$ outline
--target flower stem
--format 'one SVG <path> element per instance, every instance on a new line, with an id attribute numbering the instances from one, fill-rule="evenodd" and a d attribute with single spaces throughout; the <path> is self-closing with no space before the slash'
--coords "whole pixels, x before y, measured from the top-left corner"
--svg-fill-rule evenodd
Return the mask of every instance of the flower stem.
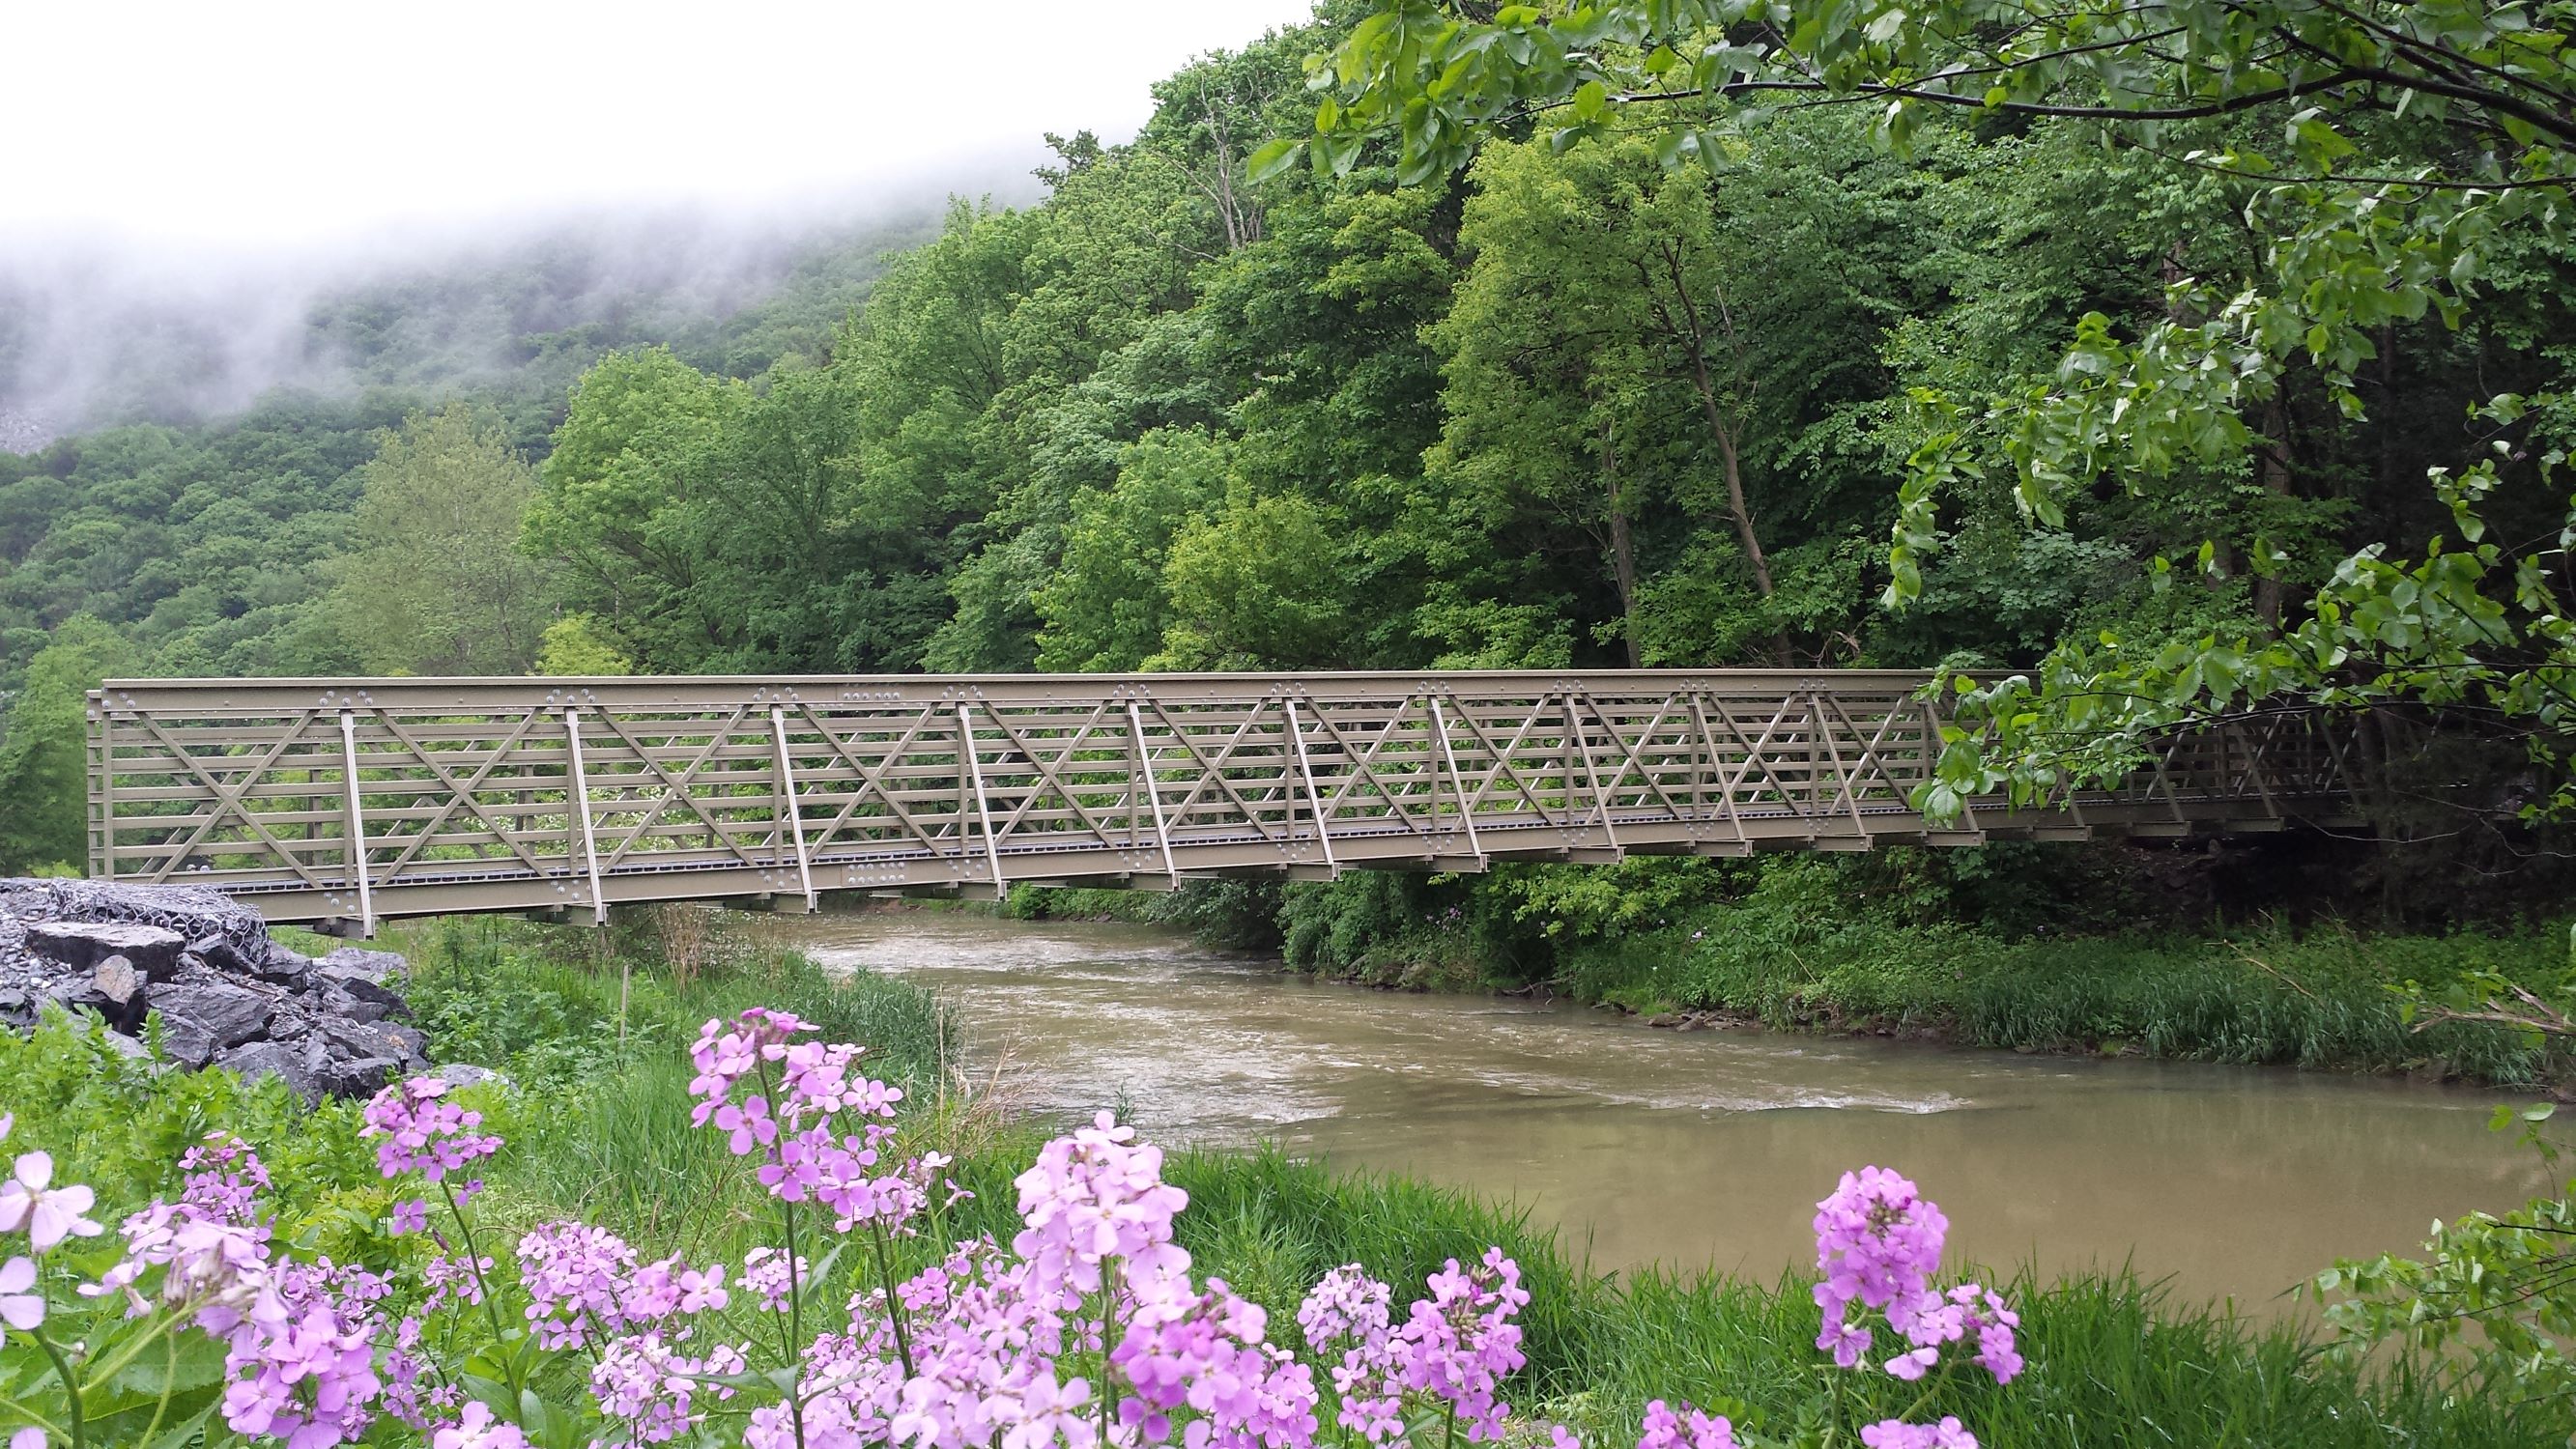
<path id="1" fill-rule="evenodd" d="M 464 1242 L 466 1263 L 493 1329 L 495 1354 L 499 1356 L 514 1396 L 524 1393 L 525 1386 L 519 1376 L 517 1354 L 505 1352 L 506 1332 L 500 1316 L 496 1296 L 482 1273 L 482 1260 L 472 1227 L 452 1187 L 442 1178 L 439 1185 Z"/>
<path id="2" fill-rule="evenodd" d="M 785 1367 L 798 1364 L 798 1346 L 806 1342 L 802 1326 L 802 1294 L 797 1219 L 794 1203 L 783 1195 L 779 1197 L 785 1246 L 788 1293 L 788 1346 Z M 791 1387 L 786 1396 L 796 1449 L 807 1449 L 801 1392 Z M 755 1055 L 764 1097 L 774 1103 L 779 1101 L 766 1055 Z M 783 1153 L 774 1139 L 768 1146 L 770 1160 L 784 1170 Z"/>
<path id="3" fill-rule="evenodd" d="M 101 1387 L 123 1370 L 146 1348 L 156 1341 L 168 1337 L 179 1321 L 178 1315 L 165 1312 L 149 1331 L 121 1345 L 117 1355 L 101 1364 L 92 1364 L 86 1377 L 92 1387 Z"/>
<path id="4" fill-rule="evenodd" d="M 893 1331 L 899 1360 L 908 1379 L 917 1373 L 909 1345 L 904 1309 L 897 1293 L 890 1256 L 890 1248 L 884 1223 L 880 1220 L 871 1219 L 874 1248 L 887 1301 L 889 1320 Z"/>
<path id="5" fill-rule="evenodd" d="M 160 1427 L 165 1417 L 171 1396 L 170 1386 L 176 1379 L 176 1360 L 177 1340 L 175 1336 L 165 1336 L 165 1369 L 163 1381 L 164 1387 L 151 1420 L 138 1443 L 148 1446 L 157 1442 Z"/>
<path id="6" fill-rule="evenodd" d="M 69 1405 L 68 1430 L 72 1449 L 86 1449 L 83 1402 L 78 1379 L 61 1351 L 41 1329 L 30 1330 L 31 1335 L 53 1364 L 58 1377 L 64 1386 Z"/>

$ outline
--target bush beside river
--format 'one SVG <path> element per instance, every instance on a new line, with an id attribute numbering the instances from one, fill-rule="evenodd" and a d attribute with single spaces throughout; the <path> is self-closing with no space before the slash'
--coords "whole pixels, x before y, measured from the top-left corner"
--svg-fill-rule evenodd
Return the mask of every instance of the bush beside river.
<path id="1" fill-rule="evenodd" d="M 953 1153 L 947 1175 L 976 1195 L 951 1209 L 949 1233 L 1011 1235 L 1012 1177 L 1030 1163 L 1042 1132 L 1002 1111 L 1008 1093 L 969 1091 L 941 1006 L 913 985 L 870 976 L 835 984 L 808 960 L 629 930 L 604 938 L 492 922 L 431 924 L 405 933 L 418 968 L 411 993 L 438 1059 L 487 1065 L 509 1080 L 465 1089 L 507 1147 L 486 1164 L 482 1221 L 506 1243 L 543 1221 L 578 1215 L 660 1252 L 740 1261 L 771 1218 L 763 1191 L 718 1133 L 691 1127 L 687 1045 L 704 1019 L 762 1001 L 824 1024 L 824 1038 L 869 1041 L 868 1069 L 907 1088 L 901 1140 Z M 1518 1261 L 1532 1300 L 1522 1314 L 1529 1365 L 1505 1386 L 1523 1421 L 1564 1420 L 1592 1443 L 1626 1443 L 1648 1398 L 1688 1398 L 1786 1442 L 1814 1418 L 1832 1372 L 1813 1346 L 1818 1316 L 1806 1281 L 1593 1274 L 1514 1212 L 1414 1181 L 1338 1175 L 1270 1152 L 1177 1152 L 1166 1172 L 1191 1198 L 1177 1228 L 1201 1275 L 1223 1279 L 1288 1326 L 1300 1295 L 1326 1270 L 1354 1260 L 1399 1287 L 1399 1304 L 1446 1260 L 1497 1245 Z M 1926 1412 L 1970 1412 L 1986 1446 L 2207 1444 L 2497 1446 L 2547 1442 L 2572 1428 L 2563 1408 L 2449 1393 L 2400 1356 L 2344 1364 L 2289 1325 L 2250 1326 L 2119 1276 L 2012 1285 L 2029 1369 L 2008 1387 L 1943 1387 Z M 404 1252 L 387 1228 L 396 1192 L 380 1179 L 354 1103 L 307 1108 L 274 1082 L 249 1088 L 222 1072 L 156 1074 L 58 1022 L 29 1039 L 0 1036 L 0 1104 L 17 1113 L 10 1151 L 44 1149 L 100 1193 L 96 1216 L 111 1224 L 152 1196 L 178 1191 L 177 1155 L 211 1129 L 238 1132 L 268 1160 L 278 1241 L 349 1262 L 385 1265 Z"/>

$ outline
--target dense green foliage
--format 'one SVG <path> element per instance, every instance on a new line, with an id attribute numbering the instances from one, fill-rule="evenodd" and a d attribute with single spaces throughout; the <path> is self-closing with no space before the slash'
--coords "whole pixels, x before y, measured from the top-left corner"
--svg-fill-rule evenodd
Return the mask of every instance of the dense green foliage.
<path id="1" fill-rule="evenodd" d="M 105 324 L 83 341 L 113 363 L 76 414 L 89 428 L 20 456 L 0 451 L 0 691 L 10 699 L 0 754 L 0 871 L 79 861 L 79 693 L 105 674 L 246 675 L 525 669 L 539 654 L 536 634 L 568 610 L 537 559 L 515 554 L 529 462 L 543 455 L 573 379 L 613 347 L 665 344 L 697 365 L 739 377 L 822 358 L 834 330 L 914 224 L 816 235 L 746 275 L 676 275 L 566 239 L 318 293 L 279 349 L 314 364 L 239 408 L 212 407 L 254 341 L 178 310 Z M 0 276 L 0 402 L 43 392 L 48 294 Z M 660 266 L 722 270 L 701 248 L 674 245 Z"/>

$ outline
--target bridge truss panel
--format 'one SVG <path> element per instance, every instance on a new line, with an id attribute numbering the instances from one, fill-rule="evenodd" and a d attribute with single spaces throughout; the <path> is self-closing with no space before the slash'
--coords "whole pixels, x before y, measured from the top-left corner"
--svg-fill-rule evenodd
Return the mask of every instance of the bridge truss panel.
<path id="1" fill-rule="evenodd" d="M 469 910 L 566 910 L 602 919 L 613 904 L 754 895 L 814 903 L 826 891 L 1002 891 L 1013 881 L 1163 884 L 1183 876 L 1327 876 L 1347 867 L 1479 871 L 1495 858 L 1606 862 L 1630 853 L 1744 854 L 1757 849 L 1856 850 L 1895 840 L 1964 845 L 1994 834 L 2177 834 L 2346 816 L 2353 789 L 2343 740 L 2298 711 L 2263 712 L 2160 742 L 2130 781 L 2033 804 L 1979 798 L 1955 821 L 1927 822 L 1911 804 L 1943 745 L 1924 676 L 1897 672 L 1628 671 L 1624 672 L 577 680 L 115 681 L 91 697 L 90 870 L 100 878 L 205 885 L 235 893 L 278 920 L 373 919 Z"/>

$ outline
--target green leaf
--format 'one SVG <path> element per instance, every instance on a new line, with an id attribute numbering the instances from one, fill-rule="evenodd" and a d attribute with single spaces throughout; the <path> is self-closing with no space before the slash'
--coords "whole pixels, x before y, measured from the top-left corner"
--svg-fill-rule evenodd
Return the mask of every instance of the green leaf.
<path id="1" fill-rule="evenodd" d="M 1254 182 L 1266 181 L 1285 172 L 1296 164 L 1305 150 L 1305 143 L 1287 138 L 1279 138 L 1267 143 L 1252 152 L 1246 162 L 1247 173 Z M 1319 128 L 1324 125 L 1319 112 Z"/>

